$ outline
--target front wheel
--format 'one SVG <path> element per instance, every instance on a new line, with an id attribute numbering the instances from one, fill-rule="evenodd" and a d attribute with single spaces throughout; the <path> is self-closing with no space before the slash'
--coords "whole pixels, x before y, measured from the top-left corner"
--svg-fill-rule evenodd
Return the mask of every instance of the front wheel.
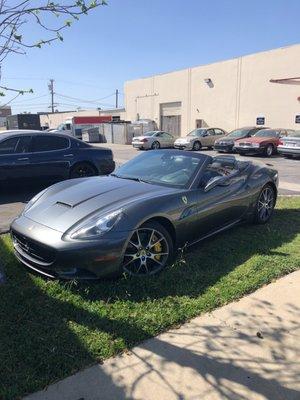
<path id="1" fill-rule="evenodd" d="M 271 217 L 272 216 L 276 201 L 276 196 L 274 188 L 269 184 L 268 184 L 263 187 L 263 188 L 260 193 L 257 201 L 255 206 L 254 215 L 254 222 L 258 224 L 263 224 L 267 222 Z"/>
<path id="2" fill-rule="evenodd" d="M 192 149 L 192 150 L 197 151 L 199 151 L 201 148 L 202 147 L 200 142 L 199 141 L 195 141 L 197 142 L 194 142 Z"/>
<path id="3" fill-rule="evenodd" d="M 272 144 L 271 144 L 267 145 L 267 146 L 265 150 L 265 154 L 267 157 L 271 157 L 273 153 L 273 151 L 274 149 Z"/>
<path id="4" fill-rule="evenodd" d="M 154 221 L 153 222 L 145 223 L 134 231 L 129 240 L 124 255 L 122 266 L 121 265 L 122 271 L 132 276 L 149 276 L 159 273 L 168 263 L 172 259 L 174 250 L 173 242 L 169 233 L 162 225 Z"/>
<path id="5" fill-rule="evenodd" d="M 160 143 L 158 141 L 154 141 L 151 146 L 152 149 L 159 149 L 160 147 Z"/>

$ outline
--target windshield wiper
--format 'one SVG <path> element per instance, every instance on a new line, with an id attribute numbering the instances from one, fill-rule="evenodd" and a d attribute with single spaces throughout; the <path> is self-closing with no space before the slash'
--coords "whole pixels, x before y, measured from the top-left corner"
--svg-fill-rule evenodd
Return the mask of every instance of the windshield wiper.
<path id="1" fill-rule="evenodd" d="M 142 179 L 142 178 L 127 176 L 123 176 L 116 174 L 115 175 L 114 173 L 110 175 L 118 178 L 136 181 L 141 183 L 145 183 L 152 184 L 146 180 Z"/>

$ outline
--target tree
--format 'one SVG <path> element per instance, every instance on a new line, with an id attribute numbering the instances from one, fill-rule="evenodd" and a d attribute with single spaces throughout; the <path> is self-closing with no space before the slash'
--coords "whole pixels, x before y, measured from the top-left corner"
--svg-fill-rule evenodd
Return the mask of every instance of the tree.
<path id="1" fill-rule="evenodd" d="M 1 80 L 1 71 L 4 60 L 10 55 L 22 55 L 26 54 L 27 50 L 33 48 L 39 48 L 57 41 L 63 41 L 63 32 L 66 28 L 70 27 L 75 20 L 78 20 L 81 15 L 87 14 L 93 9 L 102 5 L 106 5 L 106 0 L 63 0 L 59 1 L 55 0 L 0 0 L 0 82 Z M 40 28 L 42 39 L 35 40 L 29 39 L 24 28 L 29 24 L 34 24 Z M 16 92 L 16 97 L 27 92 L 32 92 L 32 90 L 22 90 L 6 87 L 0 85 L 0 96 L 4 96 L 6 91 L 12 91 Z"/>

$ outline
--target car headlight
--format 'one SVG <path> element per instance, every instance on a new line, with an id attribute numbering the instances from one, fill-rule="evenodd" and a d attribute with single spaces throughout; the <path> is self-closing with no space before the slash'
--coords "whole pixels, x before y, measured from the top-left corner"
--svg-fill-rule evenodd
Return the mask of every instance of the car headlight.
<path id="1" fill-rule="evenodd" d="M 67 233 L 67 236 L 72 239 L 79 240 L 97 239 L 105 233 L 111 230 L 120 219 L 122 215 L 122 208 L 104 215 L 95 215 L 85 220 Z"/>
<path id="2" fill-rule="evenodd" d="M 25 206 L 23 212 L 23 214 L 27 212 L 43 195 L 48 189 L 47 187 L 46 189 L 45 189 L 34 196 Z"/>
<path id="3" fill-rule="evenodd" d="M 258 143 L 252 143 L 252 147 L 257 148 L 261 147 L 260 146 L 260 144 Z"/>

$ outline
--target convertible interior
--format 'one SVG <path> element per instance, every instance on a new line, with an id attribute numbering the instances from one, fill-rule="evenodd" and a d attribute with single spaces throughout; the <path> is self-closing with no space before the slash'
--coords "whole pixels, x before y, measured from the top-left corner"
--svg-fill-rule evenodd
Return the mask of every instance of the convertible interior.
<path id="1" fill-rule="evenodd" d="M 233 157 L 227 156 L 218 156 L 213 158 L 211 163 L 207 166 L 205 171 L 200 181 L 199 187 L 204 187 L 213 179 L 217 177 L 227 177 L 229 178 L 236 175 L 241 171 L 248 167 L 250 163 L 247 161 L 238 161 Z"/>

